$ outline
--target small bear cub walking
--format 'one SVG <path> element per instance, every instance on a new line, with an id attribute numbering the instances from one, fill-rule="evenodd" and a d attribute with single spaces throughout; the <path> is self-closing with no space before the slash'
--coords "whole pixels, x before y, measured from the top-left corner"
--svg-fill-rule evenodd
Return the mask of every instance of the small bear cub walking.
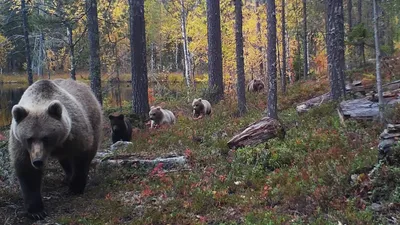
<path id="1" fill-rule="evenodd" d="M 156 106 L 152 106 L 150 110 L 149 115 L 151 122 L 151 128 L 155 128 L 157 126 L 165 124 L 173 124 L 176 122 L 176 118 L 172 111 L 166 109 L 162 109 L 160 106 L 154 107 Z"/>
<path id="2" fill-rule="evenodd" d="M 198 99 L 194 99 L 192 103 L 193 111 L 193 117 L 195 120 L 203 118 L 206 115 L 210 115 L 212 110 L 211 107 L 211 105 L 209 101 L 199 98 Z"/>
<path id="3" fill-rule="evenodd" d="M 112 131 L 112 142 L 113 144 L 119 141 L 131 141 L 132 137 L 132 126 L 128 119 L 127 120 L 123 114 L 110 114 L 109 117 L 111 127 Z"/>

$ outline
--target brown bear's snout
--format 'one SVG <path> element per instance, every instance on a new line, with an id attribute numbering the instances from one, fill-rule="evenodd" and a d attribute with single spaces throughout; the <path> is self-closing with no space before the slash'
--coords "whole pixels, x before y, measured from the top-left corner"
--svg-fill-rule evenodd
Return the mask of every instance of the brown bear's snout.
<path id="1" fill-rule="evenodd" d="M 31 148 L 30 155 L 32 166 L 37 169 L 41 169 L 43 167 L 45 158 L 44 155 L 43 144 L 41 143 L 33 142 Z"/>
<path id="2" fill-rule="evenodd" d="M 32 162 L 33 166 L 38 169 L 41 169 L 43 167 L 44 163 L 41 159 L 36 159 L 36 160 Z"/>
<path id="3" fill-rule="evenodd" d="M 114 125 L 112 129 L 113 129 L 114 132 L 117 132 L 119 129 L 120 128 L 116 125 Z"/>

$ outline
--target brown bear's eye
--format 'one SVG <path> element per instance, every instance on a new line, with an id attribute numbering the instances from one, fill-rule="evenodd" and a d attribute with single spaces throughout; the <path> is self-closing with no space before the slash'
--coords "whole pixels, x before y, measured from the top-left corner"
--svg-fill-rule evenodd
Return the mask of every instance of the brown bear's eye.
<path id="1" fill-rule="evenodd" d="M 32 137 L 27 139 L 28 144 L 31 144 L 33 142 L 33 138 Z"/>

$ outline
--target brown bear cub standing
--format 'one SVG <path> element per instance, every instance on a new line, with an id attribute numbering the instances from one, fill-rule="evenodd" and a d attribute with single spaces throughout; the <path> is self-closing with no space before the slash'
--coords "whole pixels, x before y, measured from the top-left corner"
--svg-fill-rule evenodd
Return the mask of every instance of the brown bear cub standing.
<path id="1" fill-rule="evenodd" d="M 248 91 L 253 92 L 258 92 L 262 91 L 265 87 L 265 86 L 261 79 L 254 79 L 250 81 L 247 87 Z"/>
<path id="2" fill-rule="evenodd" d="M 165 124 L 173 124 L 176 122 L 176 118 L 172 111 L 166 109 L 162 109 L 162 108 L 158 106 L 159 107 L 152 106 L 150 110 L 149 115 L 151 122 L 151 128 L 155 128 L 157 126 Z"/>
<path id="3" fill-rule="evenodd" d="M 113 144 L 117 142 L 118 141 L 131 141 L 132 135 L 132 127 L 130 121 L 125 118 L 123 114 L 112 115 L 112 113 L 109 117 L 110 122 L 112 130 L 112 142 Z"/>
<path id="4" fill-rule="evenodd" d="M 211 105 L 209 101 L 199 98 L 198 99 L 194 99 L 192 103 L 193 111 L 193 117 L 195 120 L 203 118 L 206 115 L 210 115 L 211 113 Z"/>
<path id="5" fill-rule="evenodd" d="M 103 120 L 101 106 L 87 85 L 75 81 L 71 79 L 57 79 L 52 81 L 48 80 L 40 80 L 31 85 L 23 94 L 18 104 L 12 108 L 12 119 L 9 142 L 10 159 L 19 182 L 28 216 L 35 219 L 43 219 L 47 215 L 44 209 L 41 192 L 41 184 L 44 168 L 49 157 L 57 158 L 65 172 L 65 180 L 68 184 L 70 192 L 77 194 L 83 193 L 85 188 L 90 164 L 99 147 L 102 136 L 102 126 Z"/>

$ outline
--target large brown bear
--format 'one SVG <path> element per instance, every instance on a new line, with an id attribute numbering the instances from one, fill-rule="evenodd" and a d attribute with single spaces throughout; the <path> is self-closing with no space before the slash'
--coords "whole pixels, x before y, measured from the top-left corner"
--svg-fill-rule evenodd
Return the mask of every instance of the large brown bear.
<path id="1" fill-rule="evenodd" d="M 157 126 L 165 124 L 169 124 L 171 125 L 175 123 L 176 122 L 176 118 L 172 111 L 166 109 L 162 109 L 159 105 L 158 107 L 152 106 L 150 112 L 149 111 L 149 115 L 151 122 L 151 128 L 155 128 Z"/>
<path id="2" fill-rule="evenodd" d="M 250 81 L 247 87 L 248 91 L 251 92 L 258 92 L 262 91 L 265 87 L 265 86 L 261 79 L 254 79 Z"/>
<path id="3" fill-rule="evenodd" d="M 210 102 L 204 99 L 198 98 L 199 99 L 194 99 L 192 103 L 193 111 L 193 117 L 195 120 L 203 118 L 206 115 L 210 115 L 212 110 Z"/>
<path id="4" fill-rule="evenodd" d="M 113 144 L 117 142 L 118 141 L 131 141 L 132 135 L 132 126 L 128 119 L 127 120 L 123 114 L 110 114 L 109 117 L 110 122 L 112 131 L 112 142 Z"/>
<path id="5" fill-rule="evenodd" d="M 41 185 L 44 168 L 49 157 L 57 158 L 65 172 L 65 180 L 69 186 L 69 190 L 74 194 L 82 194 L 85 188 L 90 164 L 99 147 L 102 136 L 102 126 L 103 122 L 101 106 L 87 85 L 71 80 L 58 79 L 53 81 L 47 80 L 41 80 L 34 83 L 25 91 L 18 104 L 12 108 L 12 119 L 9 142 L 9 149 L 11 161 L 20 184 L 23 197 L 28 216 L 35 219 L 43 219 L 47 215 L 44 209 L 41 193 Z"/>

